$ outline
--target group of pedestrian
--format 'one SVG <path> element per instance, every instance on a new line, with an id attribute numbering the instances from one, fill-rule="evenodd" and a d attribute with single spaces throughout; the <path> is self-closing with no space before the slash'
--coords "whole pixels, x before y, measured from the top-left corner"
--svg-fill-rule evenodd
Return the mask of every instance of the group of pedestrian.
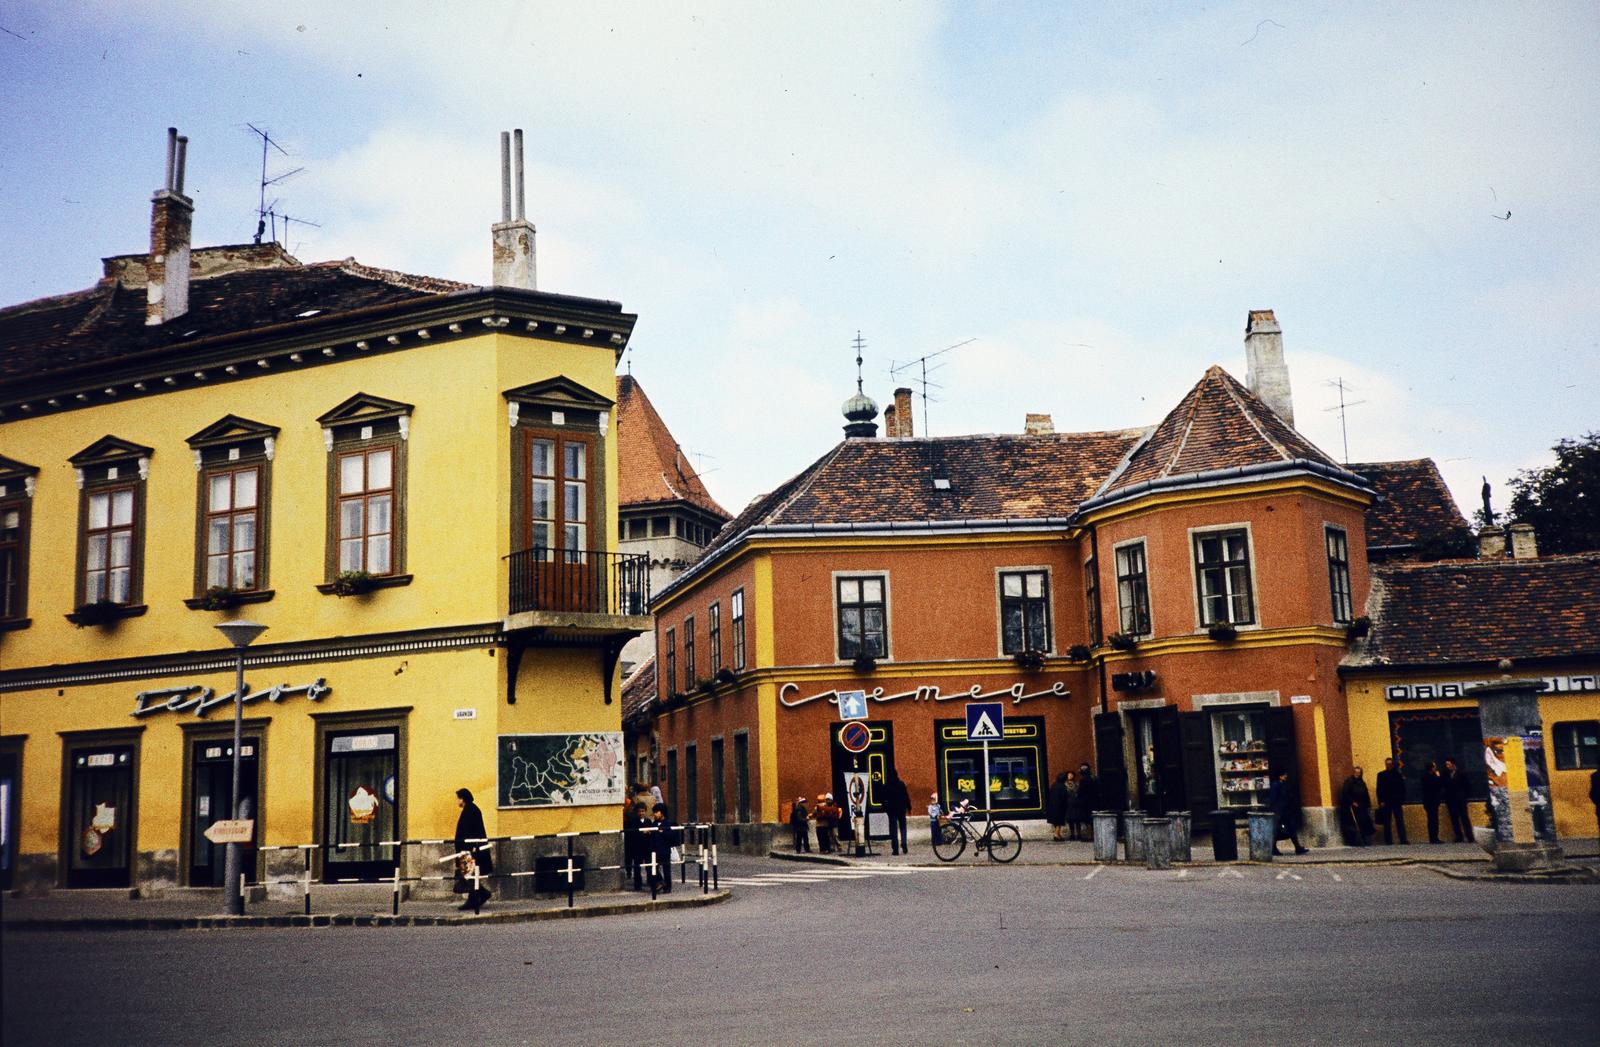
<path id="1" fill-rule="evenodd" d="M 1426 815 L 1429 843 L 1439 845 L 1439 809 L 1442 804 L 1446 809 L 1455 843 L 1471 842 L 1472 828 L 1468 812 L 1471 784 L 1454 758 L 1445 758 L 1442 772 L 1436 760 L 1427 762 L 1421 778 L 1421 801 Z M 1403 814 L 1409 791 L 1404 776 L 1393 758 L 1387 758 L 1376 780 L 1377 803 L 1376 814 L 1377 824 L 1382 826 L 1385 844 L 1410 844 Z M 1341 828 L 1347 844 L 1354 846 L 1367 846 L 1375 840 L 1372 799 L 1364 780 L 1363 768 L 1357 766 L 1344 782 L 1339 795 Z"/>
<path id="2" fill-rule="evenodd" d="M 1087 840 L 1092 839 L 1090 827 L 1093 812 L 1098 803 L 1098 784 L 1087 763 L 1082 763 L 1077 771 L 1064 771 L 1057 775 L 1046 796 L 1046 818 L 1052 829 L 1052 842 Z M 1068 835 L 1063 837 L 1063 828 L 1067 829 Z"/>
<path id="3" fill-rule="evenodd" d="M 832 853 L 838 850 L 837 833 L 844 812 L 835 802 L 832 792 L 817 794 L 814 808 L 808 808 L 805 795 L 797 797 L 790 814 L 789 823 L 794 839 L 794 849 L 796 853 L 811 853 L 810 839 L 811 825 L 815 824 L 817 850 L 821 853 Z"/>
<path id="4" fill-rule="evenodd" d="M 672 867 L 675 849 L 681 844 L 680 831 L 672 824 L 669 807 L 665 803 L 657 786 L 638 785 L 623 808 L 624 879 L 631 877 L 633 890 L 655 889 L 662 893 L 670 893 L 672 889 Z"/>

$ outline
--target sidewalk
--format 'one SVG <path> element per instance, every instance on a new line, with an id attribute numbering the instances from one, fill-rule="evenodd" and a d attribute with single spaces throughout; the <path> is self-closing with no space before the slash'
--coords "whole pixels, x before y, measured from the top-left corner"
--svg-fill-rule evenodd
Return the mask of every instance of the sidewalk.
<path id="1" fill-rule="evenodd" d="M 1475 843 L 1428 843 L 1312 848 L 1304 855 L 1294 855 L 1288 841 L 1279 841 L 1283 854 L 1272 861 L 1288 865 L 1363 864 L 1443 864 L 1474 863 L 1487 866 L 1488 854 Z M 887 840 L 872 840 L 873 856 L 857 859 L 850 844 L 842 854 L 822 855 L 815 852 L 796 855 L 788 845 L 773 849 L 772 858 L 838 864 L 869 864 L 931 866 L 991 863 L 986 855 L 969 846 L 955 863 L 942 863 L 932 851 L 926 819 L 913 819 L 908 826 L 909 853 L 892 856 Z M 1036 865 L 1095 865 L 1092 842 L 1052 842 L 1050 826 L 1042 822 L 1017 822 L 1022 838 L 1021 854 L 1011 864 Z M 1589 863 L 1600 857 L 1600 840 L 1590 836 L 1560 840 L 1567 859 Z M 1194 837 L 1190 865 L 1212 865 L 1214 861 L 1209 835 Z M 1240 861 L 1249 863 L 1248 846 L 1242 842 L 1239 847 Z"/>
<path id="2" fill-rule="evenodd" d="M 264 901 L 246 904 L 245 917 L 223 916 L 221 892 L 184 892 L 182 897 L 131 899 L 127 890 L 58 890 L 41 897 L 7 897 L 0 901 L 0 927 L 7 933 L 26 930 L 153 930 L 282 927 L 311 927 L 462 926 L 604 916 L 703 906 L 728 900 L 727 889 L 703 894 L 693 877 L 652 901 L 647 892 L 598 892 L 576 895 L 572 909 L 567 907 L 565 897 L 502 901 L 492 898 L 479 915 L 458 910 L 459 901 L 450 899 L 402 901 L 399 916 L 393 915 L 387 902 L 380 910 L 321 912 L 313 894 L 313 914 L 305 915 L 302 902 Z"/>

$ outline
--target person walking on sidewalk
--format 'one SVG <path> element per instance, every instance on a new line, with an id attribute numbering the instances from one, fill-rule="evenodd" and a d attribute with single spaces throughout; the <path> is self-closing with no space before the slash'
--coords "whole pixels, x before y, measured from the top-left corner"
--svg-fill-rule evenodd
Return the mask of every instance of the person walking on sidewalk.
<path id="1" fill-rule="evenodd" d="M 1298 788 L 1293 784 L 1287 771 L 1280 771 L 1269 787 L 1267 805 L 1276 816 L 1276 827 L 1272 853 L 1278 856 L 1277 839 L 1287 839 L 1293 843 L 1295 855 L 1303 855 L 1309 852 L 1297 838 L 1301 822 L 1300 798 Z"/>
<path id="2" fill-rule="evenodd" d="M 1066 818 L 1069 830 L 1068 839 L 1073 840 L 1091 840 L 1092 807 L 1085 797 L 1085 783 L 1082 773 L 1068 772 L 1067 788 L 1068 792 Z"/>
<path id="3" fill-rule="evenodd" d="M 1473 837 L 1468 810 L 1470 783 L 1460 769 L 1455 758 L 1446 758 L 1443 775 L 1444 785 L 1444 797 L 1456 843 L 1471 842 Z"/>
<path id="4" fill-rule="evenodd" d="M 651 844 L 656 865 L 651 876 L 653 886 L 659 886 L 660 893 L 671 893 L 673 880 L 673 852 L 679 841 L 677 830 L 672 827 L 668 806 L 663 802 L 658 802 L 652 809 L 652 826 L 656 831 Z"/>
<path id="5" fill-rule="evenodd" d="M 1392 844 L 1391 823 L 1402 845 L 1409 845 L 1404 818 L 1404 805 L 1407 791 L 1404 776 L 1397 768 L 1393 757 L 1385 759 L 1385 769 L 1377 774 L 1376 785 L 1378 808 L 1378 818 L 1383 827 L 1385 844 Z"/>
<path id="6" fill-rule="evenodd" d="M 884 806 L 887 815 L 890 840 L 893 854 L 909 853 L 907 838 L 907 818 L 911 805 L 908 788 L 895 771 L 889 781 Z"/>
<path id="7" fill-rule="evenodd" d="M 1341 824 L 1347 843 L 1352 846 L 1367 846 L 1371 841 L 1374 831 L 1371 815 L 1371 797 L 1364 779 L 1363 767 L 1357 766 L 1343 784 L 1340 791 Z"/>
<path id="8" fill-rule="evenodd" d="M 1085 813 L 1084 821 L 1086 825 L 1092 823 L 1092 815 L 1100 804 L 1098 780 L 1093 776 L 1090 765 L 1086 762 L 1081 764 L 1078 770 L 1079 790 L 1079 798 L 1082 809 Z"/>
<path id="9" fill-rule="evenodd" d="M 1052 842 L 1064 842 L 1062 831 L 1067 819 L 1068 796 L 1067 781 L 1069 772 L 1062 771 L 1047 791 L 1046 806 L 1047 823 L 1052 827 Z"/>
<path id="10" fill-rule="evenodd" d="M 453 842 L 455 851 L 465 855 L 457 860 L 456 893 L 467 893 L 466 899 L 458 908 L 463 910 L 471 908 L 476 914 L 488 900 L 491 892 L 478 881 L 471 880 L 470 875 L 474 866 L 481 877 L 493 873 L 493 864 L 490 847 L 484 845 L 487 835 L 481 811 L 475 804 L 473 794 L 463 786 L 456 791 L 460 812 Z"/>
<path id="11" fill-rule="evenodd" d="M 1439 839 L 1438 809 L 1443 799 L 1444 783 L 1436 761 L 1429 761 L 1424 770 L 1421 781 L 1422 803 L 1425 811 L 1430 845 L 1443 842 Z"/>
<path id="12" fill-rule="evenodd" d="M 798 797 L 794 803 L 789 822 L 793 832 L 795 853 L 810 853 L 809 814 L 804 795 Z"/>

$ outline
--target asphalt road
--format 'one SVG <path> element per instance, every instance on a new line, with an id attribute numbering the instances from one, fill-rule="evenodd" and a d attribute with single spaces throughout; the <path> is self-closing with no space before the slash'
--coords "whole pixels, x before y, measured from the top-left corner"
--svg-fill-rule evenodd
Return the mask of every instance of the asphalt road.
<path id="1" fill-rule="evenodd" d="M 322 1044 L 716 1044 L 1441 1043 L 1594 1044 L 1600 1036 L 1600 887 L 1505 885 L 1453 881 L 1418 868 L 1250 868 L 1159 873 L 1112 867 L 993 867 L 982 863 L 865 877 L 826 867 L 736 858 L 723 862 L 735 898 L 710 908 L 645 915 L 474 928 L 442 928 L 7 934 L 3 944 L 3 1041 L 8 1045 L 199 1043 Z"/>

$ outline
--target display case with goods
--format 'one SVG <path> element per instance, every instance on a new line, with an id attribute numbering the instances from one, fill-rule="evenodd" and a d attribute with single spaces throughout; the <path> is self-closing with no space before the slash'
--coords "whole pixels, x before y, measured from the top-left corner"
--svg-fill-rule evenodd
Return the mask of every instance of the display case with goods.
<path id="1" fill-rule="evenodd" d="M 1262 713 L 1254 710 L 1232 710 L 1213 716 L 1213 728 L 1216 741 L 1217 783 L 1220 802 L 1225 807 L 1248 807 L 1264 805 L 1270 782 L 1268 754 Z"/>

